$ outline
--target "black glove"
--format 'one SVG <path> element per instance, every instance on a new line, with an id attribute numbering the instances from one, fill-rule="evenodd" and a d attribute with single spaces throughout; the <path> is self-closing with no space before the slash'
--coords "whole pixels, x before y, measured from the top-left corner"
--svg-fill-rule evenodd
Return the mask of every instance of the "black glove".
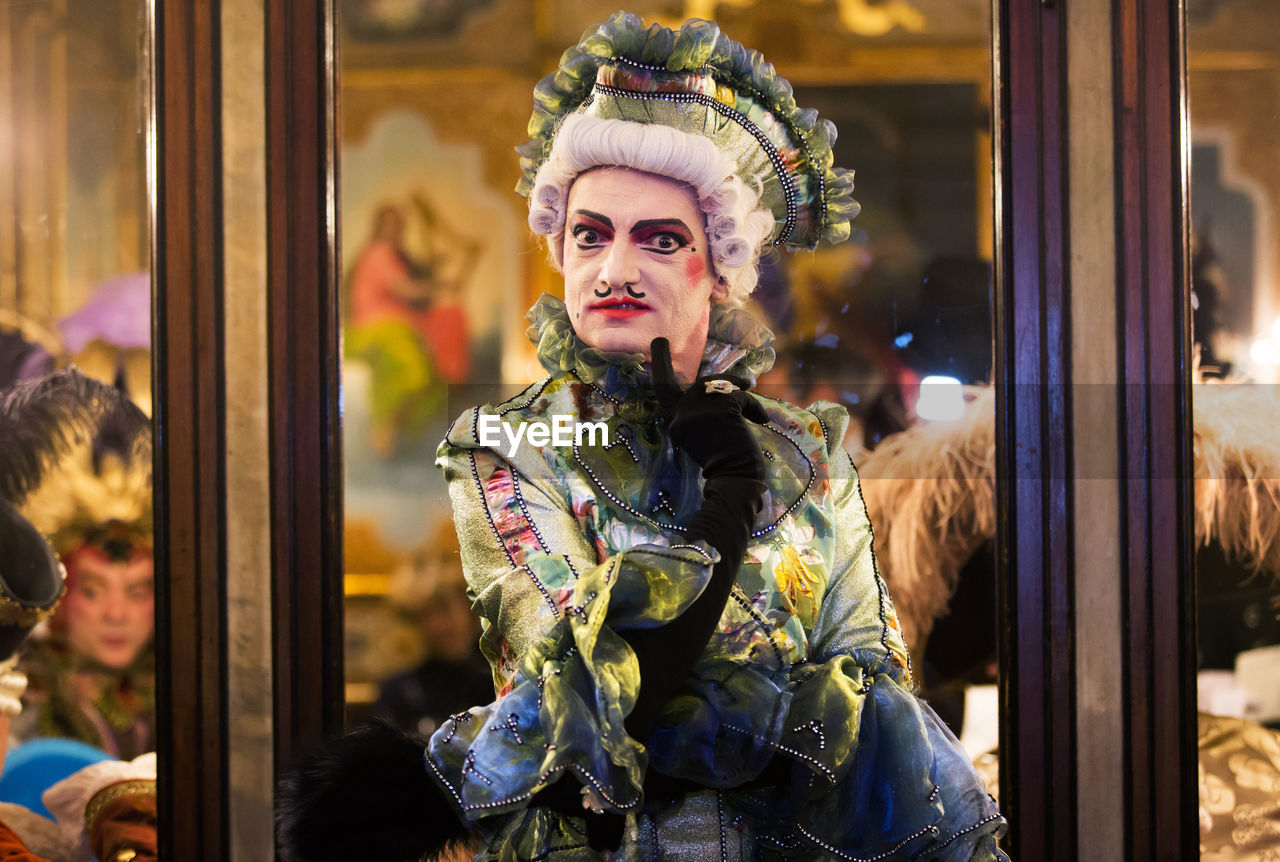
<path id="1" fill-rule="evenodd" d="M 767 415 L 758 402 L 746 392 L 746 382 L 725 376 L 701 378 L 683 392 L 675 378 L 667 339 L 658 338 L 651 345 L 653 383 L 671 440 L 701 467 L 704 480 L 704 500 L 686 532 L 688 540 L 705 540 L 722 555 L 705 590 L 680 617 L 658 628 L 629 630 L 621 633 L 636 654 L 642 682 L 637 702 L 624 723 L 629 734 L 640 741 L 647 740 L 660 712 L 701 655 L 722 614 L 763 500 L 766 464 L 747 422 L 767 423 Z M 617 849 L 622 838 L 623 816 L 611 812 L 587 816 L 587 841 L 594 850 Z M 726 381 L 731 385 L 707 388 L 709 381 Z"/>
<path id="2" fill-rule="evenodd" d="M 687 390 L 681 390 L 674 374 L 668 341 L 662 337 L 651 342 L 652 378 L 662 416 L 674 445 L 688 454 L 702 469 L 705 499 L 688 526 L 687 541 L 705 540 L 721 554 L 721 561 L 714 566 L 709 585 L 682 616 L 658 628 L 630 630 L 620 633 L 636 654 L 642 682 L 637 702 L 624 723 L 629 734 L 640 741 L 647 740 L 660 712 L 701 655 L 722 614 L 764 497 L 766 463 L 747 422 L 767 423 L 767 415 L 758 402 L 746 392 L 747 382 L 726 376 L 700 378 Z M 540 793 L 534 802 L 585 818 L 588 845 L 596 851 L 618 849 L 626 820 L 619 814 L 582 812 L 578 782 L 562 781 Z M 725 380 L 730 386 L 719 385 L 708 391 L 707 382 Z"/>

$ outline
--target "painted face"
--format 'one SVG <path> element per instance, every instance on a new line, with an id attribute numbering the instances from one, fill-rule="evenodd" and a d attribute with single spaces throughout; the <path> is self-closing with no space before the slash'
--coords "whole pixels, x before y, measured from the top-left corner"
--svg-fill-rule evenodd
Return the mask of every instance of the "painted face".
<path id="1" fill-rule="evenodd" d="M 705 348 L 711 299 L 723 299 L 728 292 L 713 271 L 703 215 L 691 186 L 670 179 L 626 168 L 603 167 L 578 175 L 569 193 L 563 254 L 566 305 L 576 333 L 588 345 L 602 349 L 649 355 L 650 342 L 660 335 L 669 339 L 677 377 L 687 382 L 695 377 Z"/>
<path id="2" fill-rule="evenodd" d="M 121 669 L 131 664 L 152 637 L 154 626 L 153 561 L 150 554 L 139 554 L 126 561 L 113 561 L 95 548 L 86 548 L 68 556 L 68 588 L 58 613 L 70 647 L 106 667 Z"/>

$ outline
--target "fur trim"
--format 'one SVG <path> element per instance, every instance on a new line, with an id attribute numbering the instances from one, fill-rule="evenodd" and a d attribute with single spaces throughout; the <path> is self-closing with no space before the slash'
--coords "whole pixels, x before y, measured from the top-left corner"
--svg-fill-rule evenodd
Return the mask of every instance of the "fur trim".
<path id="1" fill-rule="evenodd" d="M 971 387 L 965 416 L 957 422 L 919 425 L 888 438 L 863 461 L 859 469 L 883 575 L 896 604 L 908 647 L 915 650 L 926 640 L 935 620 L 945 614 L 963 565 L 982 542 L 994 537 L 994 397 L 991 388 Z M 1206 383 L 1194 387 L 1194 469 L 1195 539 L 1198 548 L 1216 541 L 1231 560 L 1257 572 L 1269 572 L 1280 588 L 1280 441 L 1280 401 L 1271 385 Z"/>
<path id="2" fill-rule="evenodd" d="M 383 722 L 349 731 L 345 736 L 327 741 L 303 757 L 283 780 L 277 798 L 277 834 L 285 862 L 336 862 L 359 858 L 371 862 L 407 862 L 437 855 L 469 836 L 466 828 L 424 765 L 425 742 Z"/>
<path id="3" fill-rule="evenodd" d="M 1268 571 L 1280 588 L 1280 439 L 1280 402 L 1274 386 L 1257 384 L 1202 383 L 1194 388 L 1195 518 L 1197 548 L 1217 541 L 1229 558 L 1257 572 Z"/>

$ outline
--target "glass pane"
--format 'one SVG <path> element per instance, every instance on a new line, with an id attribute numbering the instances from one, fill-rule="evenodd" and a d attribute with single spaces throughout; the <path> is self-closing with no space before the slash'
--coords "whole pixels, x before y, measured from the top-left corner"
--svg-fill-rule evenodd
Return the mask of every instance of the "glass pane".
<path id="1" fill-rule="evenodd" d="M 1194 391 L 1201 806 L 1201 857 L 1275 854 L 1280 845 L 1276 829 L 1255 829 L 1252 825 L 1273 822 L 1280 809 L 1274 789 L 1280 782 L 1280 613 L 1280 401 L 1274 384 L 1280 381 L 1280 137 L 1280 6 L 1266 0 L 1194 0 L 1188 3 L 1188 47 L 1191 128 L 1193 257 L 1192 272 L 1194 339 L 1199 352 L 1198 384 Z"/>
<path id="2" fill-rule="evenodd" d="M 145 138 L 149 117 L 146 4 L 135 0 L 5 0 L 0 3 L 0 254 L 0 389 L 28 386 L 25 408 L 10 399 L 3 419 L 21 438 L 5 437 L 3 461 L 11 503 L 45 535 L 66 569 L 66 593 L 52 614 L 22 612 L 18 628 L 43 617 L 21 650 L 19 667 L 30 680 L 20 715 L 13 717 L 0 797 L 48 815 L 40 796 L 49 784 L 98 759 L 132 760 L 155 750 L 150 437 L 150 231 Z M 45 576 L 6 551 L 0 563 L 5 606 L 39 604 Z M 37 393 L 28 380 L 73 365 L 89 380 L 75 385 L 65 372 Z M 154 761 L 146 759 L 127 768 L 128 777 L 154 777 Z"/>
<path id="3" fill-rule="evenodd" d="M 835 164 L 857 169 L 855 196 L 862 206 L 849 241 L 810 252 L 765 254 L 748 311 L 774 331 L 777 358 L 758 391 L 794 404 L 832 401 L 851 415 L 842 441 L 861 471 L 883 575 L 894 598 L 917 680 L 996 790 L 996 637 L 991 374 L 992 189 L 990 131 L 990 4 L 984 0 L 896 0 L 890 3 L 711 2 L 630 4 L 646 21 L 676 27 L 687 17 L 714 17 L 725 34 L 760 52 L 794 85 L 796 101 L 836 123 Z M 515 146 L 527 140 L 532 86 L 589 27 L 613 14 L 613 4 L 556 0 L 400 5 L 341 0 L 341 215 L 345 285 L 344 390 L 347 708 L 351 724 L 379 713 L 426 734 L 460 710 L 490 700 L 509 675 L 498 645 L 488 644 L 494 672 L 475 647 L 481 628 L 468 611 L 457 533 L 476 526 L 455 521 L 445 477 L 434 464 L 436 449 L 457 417 L 472 406 L 509 399 L 546 374 L 528 337 L 525 313 L 544 292 L 562 298 L 565 278 L 552 267 L 544 242 L 530 234 L 527 203 L 512 191 L 521 173 Z M 777 543 L 774 578 L 804 543 L 795 537 Z"/>

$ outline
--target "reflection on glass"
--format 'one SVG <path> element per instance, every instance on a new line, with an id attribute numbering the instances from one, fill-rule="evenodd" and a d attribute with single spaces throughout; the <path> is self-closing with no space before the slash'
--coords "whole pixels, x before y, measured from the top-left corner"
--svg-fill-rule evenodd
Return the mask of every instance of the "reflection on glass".
<path id="1" fill-rule="evenodd" d="M 1265 0 L 1200 0 L 1188 3 L 1192 180 L 1192 274 L 1193 334 L 1199 357 L 1198 383 L 1194 391 L 1200 740 L 1201 855 L 1204 859 L 1265 858 L 1280 851 L 1280 833 L 1274 826 L 1280 807 L 1274 788 L 1280 785 L 1280 405 L 1275 386 L 1280 380 L 1280 115 L 1280 53 L 1273 36 L 1280 24 L 1280 7 Z"/>
<path id="2" fill-rule="evenodd" d="M 995 702 L 995 618 L 991 361 L 991 212 L 988 3 L 897 0 L 893 3 L 779 4 L 710 2 L 632 4 L 633 12 L 671 27 L 690 16 L 715 17 L 725 32 L 767 56 L 795 84 L 796 100 L 836 122 L 835 163 L 857 168 L 856 196 L 863 206 L 848 242 L 807 253 L 766 256 L 749 310 L 775 332 L 778 357 L 759 389 L 794 404 L 833 401 L 852 415 L 844 443 L 861 469 L 885 577 L 895 598 L 919 678 L 945 719 L 987 767 L 994 792 Z M 341 209 L 346 300 L 344 390 L 348 717 L 354 722 L 368 716 L 432 660 L 412 601 L 401 595 L 416 578 L 434 584 L 433 565 L 457 553 L 441 539 L 455 529 L 446 486 L 433 458 L 452 420 L 473 404 L 501 402 L 544 374 L 526 334 L 525 312 L 543 291 L 562 297 L 564 285 L 528 232 L 526 203 L 511 191 L 521 171 L 513 145 L 526 139 L 531 83 L 557 65 L 560 51 L 613 9 L 560 0 L 441 4 L 413 12 L 348 0 L 341 2 L 343 120 Z M 931 375 L 952 379 L 948 412 L 932 420 L 920 415 L 921 381 Z M 946 534 L 901 525 L 908 517 L 953 524 Z"/>
<path id="3" fill-rule="evenodd" d="M 8 754 L 0 785 L 0 799 L 83 824 L 92 842 L 119 814 L 141 824 L 136 850 L 154 845 L 154 806 L 155 690 L 150 435 L 150 288 L 145 146 L 147 122 L 144 6 L 132 0 L 13 0 L 0 4 L 0 233 L 0 400 L 6 411 L 0 482 L 7 504 L 38 529 L 66 570 L 65 594 L 49 613 L 18 610 L 39 580 L 27 557 L 6 552 L 2 557 L 4 623 L 39 623 L 20 650 L 16 667 L 29 682 L 18 714 L 9 716 Z M 40 801 L 44 789 L 97 760 L 118 762 L 89 781 L 90 798 L 123 778 L 136 779 L 113 814 L 86 823 L 84 802 L 51 812 Z"/>

